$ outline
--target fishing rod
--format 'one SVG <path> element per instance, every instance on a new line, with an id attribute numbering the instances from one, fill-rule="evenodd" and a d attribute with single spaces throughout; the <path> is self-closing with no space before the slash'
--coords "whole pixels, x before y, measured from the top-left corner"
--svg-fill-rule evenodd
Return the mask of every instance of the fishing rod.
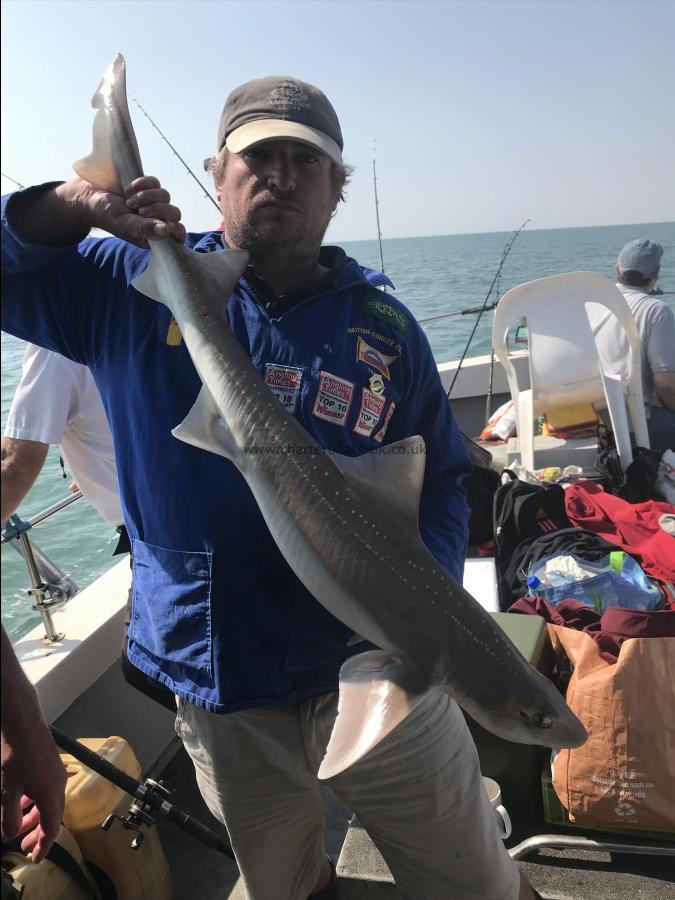
<path id="1" fill-rule="evenodd" d="M 490 311 L 497 307 L 497 302 L 495 302 L 486 307 L 478 306 L 469 308 L 462 310 L 416 320 L 420 325 L 442 320 L 447 318 L 473 314 L 479 314 L 486 311 Z"/>
<path id="2" fill-rule="evenodd" d="M 161 783 L 148 779 L 143 784 L 53 725 L 49 729 L 56 744 L 87 766 L 134 798 L 128 813 L 122 817 L 112 812 L 100 826 L 107 831 L 117 818 L 125 828 L 137 832 L 131 843 L 132 849 L 138 849 L 143 841 L 142 825 L 152 826 L 157 815 L 161 815 L 207 846 L 235 860 L 233 849 L 213 830 L 189 814 L 178 808 L 171 802 L 169 789 Z"/>
<path id="3" fill-rule="evenodd" d="M 477 306 L 468 308 L 458 311 L 451 312 L 430 317 L 426 317 L 421 319 L 417 319 L 418 325 L 427 324 L 449 318 L 492 311 L 498 306 L 498 300 L 486 306 Z M 650 290 L 649 295 L 657 297 L 675 295 L 675 292 L 665 291 L 659 289 L 655 292 Z M 497 289 L 496 293 L 500 293 Z"/>
<path id="4" fill-rule="evenodd" d="M 380 260 L 380 267 L 383 274 L 385 273 L 382 244 L 382 237 L 380 225 L 379 210 L 379 203 L 377 191 L 376 160 L 376 142 L 374 139 L 373 144 L 373 179 L 375 206 L 377 230 Z M 386 285 L 384 285 L 383 289 L 386 293 Z"/>
<path id="5" fill-rule="evenodd" d="M 495 286 L 498 281 L 507 258 L 518 236 L 530 220 L 526 219 L 515 233 L 511 237 L 503 249 L 501 261 L 497 271 L 483 303 L 482 307 L 477 317 L 459 363 L 454 375 L 449 389 L 447 393 L 448 398 L 449 398 L 467 354 L 479 323 L 483 312 L 487 309 L 489 299 Z M 496 306 L 496 302 L 492 307 Z"/>
<path id="6" fill-rule="evenodd" d="M 25 189 L 25 186 L 14 179 L 7 175 L 3 172 L 0 172 L 0 175 L 15 184 L 21 189 Z"/>
<path id="7" fill-rule="evenodd" d="M 204 192 L 204 197 L 210 200 L 218 211 L 219 215 L 223 214 L 217 202 L 208 190 L 202 183 L 164 134 L 140 103 L 135 97 L 130 97 L 139 108 L 152 125 L 182 164 L 190 175 L 197 183 Z"/>
<path id="8" fill-rule="evenodd" d="M 484 422 L 488 422 L 491 414 L 494 380 L 494 367 L 495 357 L 494 342 L 491 342 L 490 364 L 489 371 L 489 379 L 485 407 L 485 417 Z M 501 293 L 501 273 L 499 270 L 495 286 L 495 295 L 498 299 L 491 305 L 494 309 L 498 303 Z"/>

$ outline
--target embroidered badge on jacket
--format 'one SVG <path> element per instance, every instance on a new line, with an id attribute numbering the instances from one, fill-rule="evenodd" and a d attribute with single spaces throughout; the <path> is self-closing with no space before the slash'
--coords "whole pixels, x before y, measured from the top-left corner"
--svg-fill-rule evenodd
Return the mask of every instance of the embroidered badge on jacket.
<path id="1" fill-rule="evenodd" d="M 181 344 L 182 340 L 182 336 L 176 321 L 172 315 L 166 336 L 166 344 L 169 346 L 177 346 Z"/>
<path id="2" fill-rule="evenodd" d="M 380 395 L 384 393 L 385 387 L 384 382 L 381 375 L 375 373 L 369 378 L 370 390 L 376 395 Z"/>
<path id="3" fill-rule="evenodd" d="M 396 403 L 393 399 L 386 413 L 382 427 L 373 436 L 374 440 L 380 443 L 382 442 L 388 427 L 390 421 L 396 407 Z"/>
<path id="4" fill-rule="evenodd" d="M 398 355 L 389 355 L 382 352 L 368 344 L 360 335 L 357 340 L 357 361 L 362 362 L 379 371 L 385 378 L 390 379 L 389 366 L 398 359 Z"/>
<path id="5" fill-rule="evenodd" d="M 371 297 L 363 302 L 361 308 L 364 313 L 372 316 L 396 328 L 401 334 L 405 334 L 408 328 L 409 324 L 408 316 L 401 310 L 396 307 L 386 300 L 380 297 Z"/>
<path id="6" fill-rule="evenodd" d="M 316 417 L 344 427 L 349 411 L 353 397 L 355 386 L 354 384 L 330 373 L 322 370 L 312 412 Z"/>
<path id="7" fill-rule="evenodd" d="M 377 426 L 387 399 L 383 396 L 377 396 L 366 388 L 362 388 L 362 399 L 360 408 L 356 423 L 353 429 L 355 433 L 365 437 L 370 437 Z"/>
<path id="8" fill-rule="evenodd" d="M 302 368 L 284 366 L 267 363 L 265 373 L 265 382 L 276 398 L 289 413 L 294 414 L 296 410 L 302 381 Z"/>

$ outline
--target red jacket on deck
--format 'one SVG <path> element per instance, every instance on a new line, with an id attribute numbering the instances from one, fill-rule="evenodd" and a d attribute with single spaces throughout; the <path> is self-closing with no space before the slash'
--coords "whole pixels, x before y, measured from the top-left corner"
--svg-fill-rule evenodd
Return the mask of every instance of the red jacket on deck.
<path id="1" fill-rule="evenodd" d="M 613 664 L 618 660 L 621 646 L 624 641 L 632 638 L 667 637 L 675 639 L 675 610 L 670 609 L 656 610 L 638 610 L 616 607 L 608 607 L 602 614 L 574 599 L 564 599 L 554 607 L 541 597 L 521 597 L 509 608 L 508 613 L 532 614 L 540 616 L 547 622 L 585 632 L 598 643 L 600 656 L 608 663 Z"/>
<path id="2" fill-rule="evenodd" d="M 606 540 L 617 545 L 639 561 L 644 571 L 650 576 L 660 581 L 668 590 L 672 599 L 675 595 L 675 538 L 660 527 L 659 520 L 664 514 L 675 514 L 675 506 L 666 502 L 650 501 L 637 504 L 632 504 L 606 492 L 593 481 L 581 481 L 567 488 L 565 495 L 566 513 L 575 526 L 593 531 Z"/>

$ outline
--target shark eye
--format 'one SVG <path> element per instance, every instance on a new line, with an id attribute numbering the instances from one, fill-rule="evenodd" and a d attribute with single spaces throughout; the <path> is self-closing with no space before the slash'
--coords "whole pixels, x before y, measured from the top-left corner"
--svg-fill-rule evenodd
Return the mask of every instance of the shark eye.
<path id="1" fill-rule="evenodd" d="M 528 723 L 538 728 L 545 729 L 552 727 L 553 721 L 551 718 L 540 713 L 531 714 L 526 711 L 522 710 L 520 712 L 521 717 Z"/>

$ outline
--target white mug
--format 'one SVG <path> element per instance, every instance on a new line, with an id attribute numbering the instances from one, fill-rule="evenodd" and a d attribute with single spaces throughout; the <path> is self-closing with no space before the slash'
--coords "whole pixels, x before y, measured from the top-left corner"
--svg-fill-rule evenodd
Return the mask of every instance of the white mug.
<path id="1" fill-rule="evenodd" d="M 501 789 L 499 784 L 494 780 L 486 776 L 482 776 L 487 795 L 494 813 L 497 826 L 500 836 L 503 840 L 507 839 L 512 834 L 512 824 L 508 812 L 501 803 Z"/>

